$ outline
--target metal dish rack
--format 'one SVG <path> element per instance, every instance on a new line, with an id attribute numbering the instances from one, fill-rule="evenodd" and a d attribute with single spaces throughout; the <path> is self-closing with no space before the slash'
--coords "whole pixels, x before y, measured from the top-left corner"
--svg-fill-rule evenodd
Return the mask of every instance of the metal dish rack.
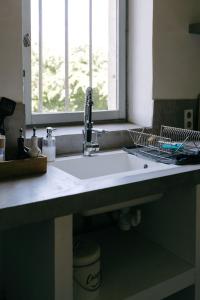
<path id="1" fill-rule="evenodd" d="M 200 160 L 200 132 L 196 131 L 167 126 L 161 125 L 160 135 L 156 135 L 152 133 L 149 133 L 149 129 L 133 130 L 129 130 L 130 137 L 133 143 L 133 149 L 132 154 L 139 154 L 151 157 L 152 159 L 166 163 L 176 163 L 177 158 L 185 156 L 190 157 L 197 157 L 197 155 Z"/>

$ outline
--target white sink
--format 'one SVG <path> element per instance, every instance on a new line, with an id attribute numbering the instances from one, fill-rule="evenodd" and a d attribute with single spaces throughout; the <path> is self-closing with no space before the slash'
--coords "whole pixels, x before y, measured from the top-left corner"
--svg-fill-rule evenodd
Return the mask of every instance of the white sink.
<path id="1" fill-rule="evenodd" d="M 56 159 L 53 165 L 58 168 L 69 174 L 79 180 L 84 180 L 92 178 L 97 178 L 98 180 L 108 178 L 121 178 L 125 176 L 142 174 L 145 173 L 149 173 L 161 170 L 168 169 L 175 167 L 174 165 L 168 165 L 151 161 L 146 159 L 140 158 L 129 154 L 123 151 L 112 151 L 104 153 L 101 152 L 95 155 L 90 157 L 78 156 L 74 156 Z M 99 214 L 134 206 L 139 204 L 151 202 L 160 199 L 162 196 L 162 194 L 157 194 L 144 197 L 130 200 L 128 201 L 123 201 L 120 203 L 114 204 L 80 212 L 83 216 L 87 216 Z"/>
<path id="2" fill-rule="evenodd" d="M 165 169 L 171 166 L 151 161 L 131 155 L 123 151 L 111 151 L 113 152 L 99 153 L 90 157 L 78 156 L 74 156 L 62 158 L 57 159 L 53 164 L 56 167 L 77 178 L 82 179 L 86 179 L 104 176 L 113 175 L 115 178 L 119 174 L 120 176 L 125 175 L 132 174 L 136 174 L 145 172 L 149 172 L 153 170 L 160 170 Z"/>

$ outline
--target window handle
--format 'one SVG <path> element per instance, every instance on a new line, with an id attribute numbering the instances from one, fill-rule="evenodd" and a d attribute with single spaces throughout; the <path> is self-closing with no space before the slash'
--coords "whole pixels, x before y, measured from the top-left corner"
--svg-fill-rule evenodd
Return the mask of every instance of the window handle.
<path id="1" fill-rule="evenodd" d="M 29 33 L 26 33 L 24 36 L 23 41 L 24 47 L 30 47 L 31 45 L 31 38 Z"/>

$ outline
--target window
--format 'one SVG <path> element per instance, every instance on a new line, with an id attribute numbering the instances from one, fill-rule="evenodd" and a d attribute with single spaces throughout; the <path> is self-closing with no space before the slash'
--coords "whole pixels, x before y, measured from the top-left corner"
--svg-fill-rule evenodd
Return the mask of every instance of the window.
<path id="1" fill-rule="evenodd" d="M 23 34 L 31 33 L 31 48 L 23 47 L 24 78 L 24 95 L 26 106 L 27 123 L 31 124 L 35 124 L 79 121 L 83 119 L 83 114 L 86 88 L 90 85 L 93 89 L 94 109 L 94 119 L 102 120 L 117 119 L 125 118 L 125 23 L 126 19 L 125 12 L 125 1 L 114 0 L 23 0 Z"/>

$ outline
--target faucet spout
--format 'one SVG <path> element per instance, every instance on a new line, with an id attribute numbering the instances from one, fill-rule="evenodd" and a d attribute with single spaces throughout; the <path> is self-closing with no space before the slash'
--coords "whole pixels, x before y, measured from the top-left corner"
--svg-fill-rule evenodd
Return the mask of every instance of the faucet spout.
<path id="1" fill-rule="evenodd" d="M 86 91 L 85 109 L 84 121 L 85 127 L 85 136 L 86 142 L 89 142 L 89 144 L 92 140 L 92 130 L 93 126 L 92 117 L 92 108 L 93 104 L 92 97 L 92 88 L 90 87 L 88 87 Z"/>
<path id="2" fill-rule="evenodd" d="M 85 105 L 84 118 L 83 140 L 83 154 L 86 156 L 90 156 L 94 153 L 99 151 L 99 149 L 98 136 L 104 132 L 99 130 L 95 130 L 93 129 L 92 112 L 93 101 L 92 88 L 90 87 L 88 87 L 86 91 Z M 93 134 L 95 134 L 95 140 L 93 140 Z"/>

